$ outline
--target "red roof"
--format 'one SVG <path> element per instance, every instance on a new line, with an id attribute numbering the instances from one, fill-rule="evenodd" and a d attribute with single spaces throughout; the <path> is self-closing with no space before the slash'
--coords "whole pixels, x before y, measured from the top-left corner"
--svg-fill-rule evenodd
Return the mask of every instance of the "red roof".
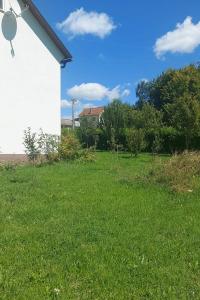
<path id="1" fill-rule="evenodd" d="M 86 108 L 81 112 L 79 116 L 81 117 L 84 116 L 100 116 L 104 111 L 104 107 L 97 107 L 95 108 Z"/>

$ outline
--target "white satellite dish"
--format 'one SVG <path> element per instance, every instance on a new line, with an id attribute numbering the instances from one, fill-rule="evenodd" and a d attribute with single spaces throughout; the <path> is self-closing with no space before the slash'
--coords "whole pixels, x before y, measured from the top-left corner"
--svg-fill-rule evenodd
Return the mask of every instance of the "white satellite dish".
<path id="1" fill-rule="evenodd" d="M 5 11 L 4 13 L 4 17 L 5 16 L 12 19 L 16 19 L 16 17 L 14 13 L 14 11 L 13 13 L 10 9 L 9 11 Z"/>
<path id="2" fill-rule="evenodd" d="M 2 28 L 2 32 L 6 40 L 11 41 L 15 38 L 17 31 L 17 22 L 15 14 L 10 10 L 5 12 L 3 17 L 1 26 Z"/>
<path id="3" fill-rule="evenodd" d="M 4 36 L 6 40 L 11 41 L 15 38 L 17 31 L 17 21 L 16 19 L 23 16 L 23 15 L 29 8 L 29 6 L 25 6 L 25 8 L 21 11 L 20 15 L 19 13 L 18 15 L 12 7 L 10 7 L 10 10 L 6 11 L 2 11 L 4 14 L 2 21 L 2 31 Z"/>

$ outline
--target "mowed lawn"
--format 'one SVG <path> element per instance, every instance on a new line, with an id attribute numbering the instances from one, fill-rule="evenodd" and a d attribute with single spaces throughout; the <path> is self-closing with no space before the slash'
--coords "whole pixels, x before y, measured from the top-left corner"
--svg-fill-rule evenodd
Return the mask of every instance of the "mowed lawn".
<path id="1" fill-rule="evenodd" d="M 130 158 L 128 154 L 97 153 L 97 163 L 60 163 L 50 166 L 40 167 L 19 167 L 15 170 L 0 171 L 0 299 L 36 300 L 53 299 L 116 299 L 200 299 L 200 195 L 198 191 L 184 195 L 175 195 L 164 188 L 143 183 L 137 179 L 137 175 L 147 172 L 152 162 L 152 157 L 148 155 L 143 155 L 137 158 Z"/>

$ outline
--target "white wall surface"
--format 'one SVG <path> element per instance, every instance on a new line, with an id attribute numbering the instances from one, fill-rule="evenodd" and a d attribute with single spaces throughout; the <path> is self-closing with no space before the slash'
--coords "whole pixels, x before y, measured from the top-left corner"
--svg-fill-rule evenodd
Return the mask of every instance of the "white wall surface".
<path id="1" fill-rule="evenodd" d="M 17 29 L 16 34 L 11 44 L 6 38 L 15 31 L 12 24 L 8 26 L 9 22 L 1 12 L 0 15 L 0 109 L 0 153 L 7 154 L 24 154 L 23 140 L 24 130 L 30 127 L 34 131 L 38 131 L 41 127 L 44 132 L 54 134 L 60 135 L 60 66 L 59 62 L 63 59 L 62 55 L 44 31 L 28 10 L 22 18 L 17 18 Z M 22 3 L 15 0 L 10 0 L 10 2 L 17 12 L 20 12 Z M 4 0 L 8 10 L 9 5 L 7 0 Z"/>

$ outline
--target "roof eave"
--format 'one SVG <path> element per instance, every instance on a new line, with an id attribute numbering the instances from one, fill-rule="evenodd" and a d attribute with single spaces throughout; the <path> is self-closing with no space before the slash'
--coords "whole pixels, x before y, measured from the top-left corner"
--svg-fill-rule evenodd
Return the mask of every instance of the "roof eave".
<path id="1" fill-rule="evenodd" d="M 38 9 L 32 1 L 33 0 L 22 0 L 25 4 L 29 6 L 29 9 L 32 14 L 37 20 L 42 27 L 46 32 L 51 39 L 62 54 L 63 56 L 63 58 L 60 63 L 61 63 L 61 67 L 63 68 L 65 67 L 67 63 L 72 61 L 72 56 L 61 40 L 59 38 L 57 35 L 46 20 L 42 15 Z"/>

